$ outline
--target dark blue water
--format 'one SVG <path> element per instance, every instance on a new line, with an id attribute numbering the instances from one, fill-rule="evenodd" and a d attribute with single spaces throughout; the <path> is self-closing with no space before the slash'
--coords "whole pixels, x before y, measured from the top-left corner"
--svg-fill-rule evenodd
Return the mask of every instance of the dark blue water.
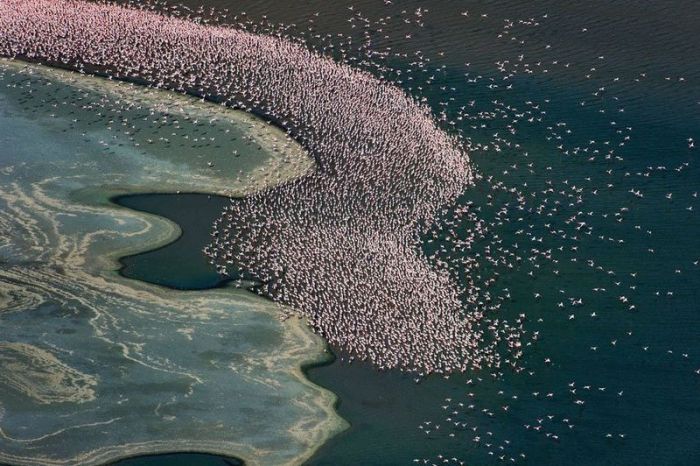
<path id="1" fill-rule="evenodd" d="M 522 371 L 507 370 L 423 379 L 395 372 L 380 373 L 366 364 L 338 362 L 308 371 L 311 379 L 340 395 L 338 410 L 353 426 L 324 446 L 308 464 L 325 465 L 388 464 L 499 464 L 506 462 L 540 465 L 700 465 L 700 374 L 700 310 L 698 306 L 700 243 L 698 149 L 691 147 L 700 140 L 700 35 L 700 3 L 692 1 L 490 2 L 382 2 L 366 0 L 349 3 L 309 1 L 289 9 L 272 2 L 188 2 L 229 7 L 256 21 L 294 23 L 319 48 L 325 34 L 350 34 L 354 39 L 347 54 L 364 57 L 358 46 L 371 42 L 373 50 L 390 51 L 387 59 L 359 65 L 398 81 L 410 93 L 424 95 L 436 114 L 456 121 L 445 129 L 460 133 L 471 142 L 471 158 L 483 177 L 461 200 L 473 203 L 490 232 L 462 254 L 477 258 L 480 267 L 468 274 L 500 304 L 498 317 L 512 321 L 526 315 Z M 201 287 L 203 274 L 184 267 L 169 282 L 175 287 Z M 451 234 L 466 235 L 472 225 L 459 224 Z M 444 230 L 429 251 L 446 243 Z M 194 226 L 203 246 L 209 234 Z M 454 259 L 455 251 L 448 248 L 441 256 Z"/>
<path id="2" fill-rule="evenodd" d="M 149 282 L 176 289 L 205 289 L 214 287 L 222 283 L 222 278 L 210 264 L 202 251 L 206 244 L 206 237 L 199 233 L 208 232 L 212 224 L 230 201 L 224 197 L 193 193 L 178 195 L 171 194 L 133 195 L 118 196 L 111 200 L 118 205 L 168 218 L 179 225 L 182 233 L 176 240 L 160 248 L 121 258 L 122 267 L 119 272 L 125 277 Z M 187 277 L 186 283 L 182 283 L 183 270 Z"/>
<path id="3" fill-rule="evenodd" d="M 202 453 L 171 453 L 173 454 L 149 455 L 129 458 L 109 464 L 112 466 L 205 466 L 243 466 L 243 462 L 233 458 L 228 458 Z"/>

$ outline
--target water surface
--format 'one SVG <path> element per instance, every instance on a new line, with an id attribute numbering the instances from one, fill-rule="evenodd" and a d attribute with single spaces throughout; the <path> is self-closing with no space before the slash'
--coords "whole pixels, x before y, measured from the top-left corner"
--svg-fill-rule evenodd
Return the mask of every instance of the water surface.
<path id="1" fill-rule="evenodd" d="M 160 248 L 121 258 L 122 267 L 119 272 L 126 277 L 172 288 L 197 289 L 212 288 L 221 284 L 224 280 L 209 263 L 208 259 L 201 251 L 208 243 L 202 241 L 202 236 L 192 232 L 207 232 L 229 202 L 229 198 L 205 194 L 174 195 L 170 194 L 117 196 L 111 200 L 118 205 L 168 218 L 177 224 L 181 231 L 180 236 L 173 242 Z M 188 281 L 184 288 L 180 283 L 183 270 L 187 270 Z"/>

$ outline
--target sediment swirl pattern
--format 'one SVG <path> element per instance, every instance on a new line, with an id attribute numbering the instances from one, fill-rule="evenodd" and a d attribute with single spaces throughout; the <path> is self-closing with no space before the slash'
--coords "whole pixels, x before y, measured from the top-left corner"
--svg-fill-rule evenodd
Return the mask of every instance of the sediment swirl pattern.
<path id="1" fill-rule="evenodd" d="M 314 329 L 335 346 L 387 369 L 395 367 L 424 372 L 450 372 L 500 364 L 493 324 L 482 325 L 482 313 L 468 304 L 471 290 L 462 288 L 440 264 L 430 263 L 419 248 L 420 229 L 429 226 L 440 208 L 453 202 L 468 185 L 472 176 L 467 157 L 458 142 L 437 126 L 429 109 L 397 88 L 369 74 L 318 55 L 283 37 L 254 34 L 225 27 L 210 27 L 148 11 L 69 1 L 40 1 L 20 2 L 7 0 L 0 24 L 6 32 L 0 39 L 0 54 L 45 62 L 190 93 L 264 115 L 291 133 L 315 159 L 319 168 L 312 174 L 233 202 L 214 227 L 214 241 L 207 251 L 222 273 L 246 274 L 262 282 L 260 293 L 305 315 Z"/>
<path id="2" fill-rule="evenodd" d="M 344 424 L 333 411 L 334 395 L 306 381 L 299 366 L 324 359 L 323 342 L 297 321 L 280 322 L 275 306 L 243 290 L 232 288 L 195 292 L 169 290 L 119 277 L 117 257 L 171 242 L 180 232 L 177 226 L 165 219 L 117 207 L 107 200 L 112 195 L 154 189 L 160 191 L 222 189 L 225 184 L 243 192 L 297 173 L 309 163 L 283 163 L 273 148 L 286 138 L 247 115 L 219 121 L 216 136 L 237 134 L 237 141 L 217 140 L 227 152 L 252 147 L 257 161 L 231 157 L 231 165 L 242 170 L 240 179 L 206 167 L 206 162 L 182 161 L 193 145 L 157 151 L 146 140 L 173 137 L 170 122 L 179 118 L 180 131 L 198 139 L 196 120 L 220 117 L 218 108 L 188 98 L 22 63 L 0 61 L 0 142 L 4 148 L 0 178 L 0 375 L 0 462 L 21 465 L 103 464 L 130 455 L 178 450 L 208 451 L 242 458 L 249 464 L 297 464 Z M 109 123 L 118 117 L 135 123 L 125 126 Z M 273 169 L 275 177 L 262 177 L 259 168 Z M 171 108 L 169 115 L 156 108 L 166 104 Z"/>

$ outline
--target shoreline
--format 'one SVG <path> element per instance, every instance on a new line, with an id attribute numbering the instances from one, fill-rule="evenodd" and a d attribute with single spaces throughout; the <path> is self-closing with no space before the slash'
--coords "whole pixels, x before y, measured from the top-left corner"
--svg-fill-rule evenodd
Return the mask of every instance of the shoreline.
<path id="1" fill-rule="evenodd" d="M 331 407 L 328 413 L 333 414 L 343 421 L 339 423 L 337 430 L 315 442 L 317 446 L 305 457 L 294 463 L 300 465 L 312 458 L 321 447 L 331 438 L 347 430 L 350 426 L 343 418 L 338 415 L 336 409 L 341 400 L 335 393 L 313 382 L 308 373 L 314 369 L 327 366 L 333 363 L 337 358 L 326 341 L 322 339 L 323 353 L 320 359 L 310 358 L 300 363 L 294 370 L 299 380 L 308 386 L 318 387 L 331 396 L 325 397 L 332 402 Z M 132 192 L 134 193 L 114 195 L 109 197 L 109 202 L 120 208 L 166 220 L 176 226 L 178 232 L 168 240 L 165 240 L 161 243 L 155 243 L 153 247 L 144 246 L 134 253 L 119 256 L 117 260 L 121 266 L 121 258 L 147 253 L 170 246 L 180 238 L 183 231 L 177 223 L 164 216 L 126 207 L 118 203 L 119 198 L 129 196 L 143 196 L 165 194 L 161 192 Z M 122 266 L 116 272 L 124 279 L 146 284 L 152 286 L 170 290 L 193 292 L 222 289 L 226 289 L 230 280 L 224 281 L 215 286 L 196 290 L 173 288 L 166 285 L 156 284 L 128 277 L 121 274 Z M 285 326 L 291 327 L 291 331 L 296 332 L 300 334 L 310 332 L 305 319 L 291 317 L 283 321 Z M 203 192 L 187 192 L 177 194 L 219 195 Z M 258 297 L 268 302 L 274 304 L 273 300 L 263 297 Z M 196 451 L 189 452 L 183 451 L 175 452 L 171 453 L 200 453 Z M 201 453 L 207 453 L 218 454 L 210 451 L 202 451 Z M 139 457 L 152 455 L 135 455 Z M 103 466 L 111 466 L 111 462 Z M 235 459 L 243 461 L 240 457 Z"/>
<path id="2" fill-rule="evenodd" d="M 153 186 L 149 191 L 143 183 L 134 185 L 90 185 L 67 192 L 61 203 L 76 204 L 94 213 L 111 216 L 110 212 L 118 211 L 119 215 L 138 219 L 144 225 L 141 230 L 127 235 L 136 237 L 137 241 L 129 240 L 114 248 L 100 251 L 91 258 L 89 268 L 84 268 L 88 263 L 83 250 L 67 265 L 91 282 L 110 290 L 117 290 L 122 287 L 130 289 L 129 296 L 153 298 L 159 302 L 172 295 L 172 289 L 124 277 L 119 274 L 121 257 L 165 246 L 177 240 L 182 233 L 179 225 L 161 216 L 133 210 L 114 203 L 113 199 L 120 196 L 153 193 Z M 315 429 L 308 429 L 308 424 L 304 424 L 305 417 L 290 428 L 292 436 L 309 447 L 297 456 L 278 464 L 301 464 L 309 458 L 329 439 L 346 428 L 347 424 L 335 411 L 336 395 L 306 378 L 304 367 L 326 363 L 325 342 L 312 332 L 299 319 L 288 319 L 283 324 L 283 337 L 285 341 L 296 339 L 287 357 L 300 359 L 299 363 L 288 372 L 300 384 L 311 389 L 301 399 L 295 398 L 293 402 L 312 406 L 324 413 L 324 421 Z M 219 441 L 176 441 L 177 446 L 173 446 L 170 441 L 157 441 L 105 447 L 81 454 L 69 461 L 93 464 L 111 464 L 118 459 L 146 455 L 150 456 L 188 450 L 241 459 L 247 464 L 268 464 L 266 460 L 255 457 L 256 447 L 240 448 L 232 445 L 228 448 Z M 280 315 L 269 301 L 243 290 L 230 288 L 223 285 L 211 290 L 213 299 L 220 301 L 237 297 L 245 305 L 276 318 Z M 39 464 L 30 459 L 7 453 L 2 460 L 9 460 L 18 465 L 27 464 Z M 158 185 L 157 192 L 177 192 L 177 180 L 164 180 L 163 186 Z M 48 460 L 42 457 L 41 464 L 66 464 L 64 459 Z M 21 67 L 29 66 L 37 70 L 40 66 L 14 61 Z M 183 297 L 191 293 L 200 293 L 178 290 L 176 295 Z M 207 195 L 223 195 L 221 192 L 195 191 Z M 130 450 L 123 456 L 119 455 L 119 450 Z M 195 179 L 194 184 L 207 185 Z"/>
<path id="3" fill-rule="evenodd" d="M 18 71 L 27 69 L 52 79 L 58 80 L 65 85 L 95 92 L 93 85 L 99 87 L 99 91 L 130 100 L 140 98 L 152 100 L 155 93 L 159 97 L 169 99 L 172 107 L 167 110 L 176 113 L 185 113 L 180 109 L 174 108 L 176 100 L 180 100 L 218 116 L 224 115 L 242 125 L 259 123 L 260 127 L 285 136 L 282 140 L 289 139 L 293 142 L 292 148 L 286 152 L 298 160 L 294 162 L 306 165 L 299 168 L 291 167 L 283 178 L 272 183 L 264 183 L 258 186 L 258 180 L 254 180 L 242 191 L 237 187 L 238 181 L 234 179 L 224 180 L 229 182 L 226 187 L 213 184 L 209 190 L 192 187 L 201 185 L 196 182 L 185 187 L 165 182 L 155 190 L 149 186 L 136 186 L 128 190 L 118 185 L 108 186 L 108 197 L 104 202 L 111 202 L 111 198 L 118 198 L 122 196 L 149 194 L 195 194 L 225 196 L 231 198 L 241 199 L 260 191 L 306 177 L 314 173 L 319 167 L 319 162 L 301 138 L 297 137 L 291 129 L 283 127 L 278 119 L 259 110 L 251 108 L 242 108 L 227 104 L 218 96 L 189 89 L 182 91 L 169 87 L 158 87 L 144 80 L 126 76 L 113 76 L 93 65 L 88 73 L 62 63 L 20 56 L 0 56 L 0 66 L 11 67 Z M 277 169 L 285 166 L 272 158 L 264 163 L 278 163 Z M 159 109 L 162 103 L 152 103 L 155 109 Z M 253 135 L 256 140 L 261 136 Z"/>
<path id="4" fill-rule="evenodd" d="M 307 176 L 319 167 L 320 160 L 315 156 L 303 139 L 299 137 L 293 125 L 288 123 L 286 127 L 282 124 L 280 119 L 259 109 L 252 107 L 238 107 L 230 104 L 220 96 L 205 92 L 201 92 L 193 88 L 181 90 L 169 86 L 159 87 L 144 79 L 132 76 L 112 75 L 98 67 L 93 65 L 85 66 L 86 71 L 80 70 L 64 63 L 38 58 L 17 55 L 12 57 L 0 56 L 0 62 L 17 62 L 61 71 L 86 77 L 100 79 L 130 85 L 135 85 L 142 88 L 197 99 L 207 103 L 221 106 L 228 110 L 252 115 L 286 134 L 297 144 L 303 148 L 306 153 L 313 161 L 311 168 L 300 177 Z M 230 197 L 245 197 L 245 195 L 233 195 Z M 289 182 L 296 178 L 291 178 L 283 182 Z M 200 193 L 192 190 L 190 193 Z"/>

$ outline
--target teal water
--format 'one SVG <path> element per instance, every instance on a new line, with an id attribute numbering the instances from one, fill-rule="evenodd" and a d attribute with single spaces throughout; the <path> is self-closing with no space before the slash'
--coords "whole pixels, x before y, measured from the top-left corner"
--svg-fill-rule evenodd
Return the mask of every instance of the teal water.
<path id="1" fill-rule="evenodd" d="M 700 189 L 697 155 L 688 138 L 700 138 L 700 64 L 694 51 L 700 43 L 696 27 L 700 14 L 697 3 L 688 1 L 618 2 L 498 2 L 358 2 L 329 5 L 312 1 L 291 9 L 279 9 L 270 2 L 245 2 L 235 5 L 254 21 L 293 23 L 321 48 L 324 34 L 348 33 L 357 39 L 353 47 L 369 36 L 375 49 L 392 46 L 390 78 L 401 79 L 395 70 L 413 70 L 415 80 L 401 84 L 414 94 L 419 84 L 435 112 L 463 118 L 455 128 L 472 142 L 471 157 L 484 178 L 462 200 L 475 204 L 492 234 L 465 254 L 480 258 L 477 282 L 497 271 L 498 281 L 487 284 L 494 299 L 503 300 L 500 312 L 505 320 L 527 314 L 523 372 L 481 373 L 419 380 L 401 373 L 381 373 L 363 363 L 346 364 L 341 353 L 336 363 L 308 371 L 309 378 L 339 395 L 338 411 L 352 427 L 329 441 L 308 463 L 320 465 L 388 464 L 497 464 L 511 461 L 542 465 L 692 465 L 700 463 L 700 448 L 695 438 L 700 426 L 700 411 L 698 273 L 700 248 L 697 194 Z M 409 63 L 419 58 L 431 58 L 421 71 Z M 200 2 L 230 8 L 227 1 Z M 470 225 L 458 225 L 458 234 L 467 234 Z M 439 250 L 439 240 L 426 250 Z M 418 16 L 417 7 L 430 9 Z"/>
<path id="2" fill-rule="evenodd" d="M 661 351 L 669 343 L 662 338 L 653 339 L 647 334 L 644 341 L 657 351 L 642 361 L 638 344 L 635 340 L 619 350 L 621 356 L 612 354 L 608 348 L 600 348 L 600 354 L 582 355 L 570 347 L 580 341 L 600 341 L 603 335 L 616 333 L 608 324 L 608 328 L 588 324 L 585 336 L 565 334 L 566 342 L 550 340 L 541 343 L 538 352 L 555 351 L 569 378 L 543 368 L 544 376 L 526 378 L 513 375 L 494 380 L 465 384 L 466 377 L 454 376 L 448 379 L 432 377 L 417 383 L 412 376 L 395 372 L 380 373 L 366 363 L 345 364 L 340 362 L 306 371 L 311 380 L 340 394 L 339 413 L 353 425 L 350 430 L 335 437 L 321 449 L 308 464 L 409 464 L 414 457 L 429 456 L 436 451 L 462 455 L 471 453 L 484 462 L 480 450 L 448 435 L 465 431 L 467 427 L 450 428 L 449 423 L 442 426 L 448 436 L 433 432 L 427 435 L 417 427 L 427 420 L 434 419 L 438 406 L 447 406 L 446 398 L 478 401 L 480 408 L 496 412 L 495 419 L 485 415 L 460 417 L 460 421 L 469 422 L 470 427 L 478 425 L 490 432 L 528 443 L 522 448 L 530 460 L 539 464 L 559 464 L 572 456 L 578 464 L 626 464 L 627 458 L 649 456 L 646 446 L 650 438 L 657 437 L 656 464 L 694 464 L 694 402 L 697 391 L 697 381 L 690 377 L 689 365 Z M 512 396 L 523 397 L 540 390 L 542 395 L 513 406 L 514 415 L 524 424 L 553 413 L 560 419 L 569 418 L 577 430 L 575 434 L 564 432 L 560 434 L 562 439 L 554 444 L 535 435 L 518 437 L 519 424 L 497 412 L 498 405 L 514 403 Z M 595 406 L 583 409 L 565 406 L 571 397 L 563 394 L 570 379 L 594 385 L 586 399 Z M 623 429 L 627 437 L 624 442 L 602 438 L 602 430 Z M 196 275 L 190 283 L 186 268 L 181 268 L 177 287 L 197 286 Z M 627 327 L 636 334 L 650 333 L 644 324 L 627 323 Z M 658 414 L 680 405 L 684 414 L 667 418 Z M 557 387 L 557 397 L 543 403 L 546 391 Z M 611 396 L 597 389 L 603 386 L 609 391 L 625 390 L 623 396 Z M 675 444 L 672 458 L 664 443 L 671 438 Z M 156 195 L 142 195 L 142 202 L 165 199 Z M 588 441 L 577 445 L 565 444 L 567 440 L 581 441 L 582 435 Z M 206 234 L 198 234 L 201 245 L 207 242 Z M 166 247 L 161 250 L 177 255 L 177 249 Z M 654 423 L 658 429 L 650 433 L 647 423 Z M 513 284 L 513 293 L 518 293 L 518 284 Z M 520 286 L 523 295 L 530 289 Z M 640 415 L 646 423 L 638 423 Z M 558 323 L 553 330 L 562 330 Z M 466 391 L 473 395 L 465 398 Z"/>
<path id="3" fill-rule="evenodd" d="M 229 202 L 228 198 L 204 194 L 173 195 L 169 194 L 156 194 L 147 196 L 133 195 L 115 197 L 111 201 L 122 206 L 168 218 L 180 227 L 181 233 L 177 240 L 160 248 L 121 258 L 122 267 L 119 273 L 128 278 L 145 281 L 159 285 L 174 288 L 180 288 L 182 271 L 186 269 L 188 277 L 186 289 L 206 289 L 222 284 L 223 279 L 210 264 L 202 252 L 207 243 L 202 241 L 201 236 L 192 233 L 207 231 Z"/>
<path id="4" fill-rule="evenodd" d="M 207 1 L 185 2 L 245 10 L 254 21 L 296 23 L 301 31 L 310 26 L 309 43 L 322 44 L 312 35 L 347 33 L 359 40 L 368 35 L 376 48 L 392 46 L 391 65 L 403 71 L 414 69 L 415 81 L 401 84 L 415 92 L 418 85 L 437 114 L 447 101 L 450 116 L 466 106 L 457 128 L 473 142 L 471 157 L 485 179 L 463 196 L 481 209 L 480 216 L 490 223 L 491 238 L 477 243 L 464 255 L 479 256 L 483 280 L 498 271 L 499 281 L 487 285 L 495 298 L 504 297 L 500 315 L 510 320 L 527 313 L 525 372 L 483 373 L 420 380 L 395 372 L 380 373 L 364 363 L 346 364 L 341 353 L 336 363 L 307 371 L 310 378 L 340 396 L 338 411 L 352 427 L 331 440 L 308 463 L 321 465 L 390 464 L 500 464 L 512 461 L 537 465 L 694 465 L 700 463 L 700 403 L 699 292 L 700 226 L 696 193 L 700 188 L 696 150 L 690 149 L 688 138 L 700 139 L 700 65 L 695 51 L 700 44 L 697 1 L 609 2 L 517 2 L 510 0 L 483 2 L 393 2 L 362 1 L 333 3 L 313 1 L 282 9 L 274 2 Z M 194 256 L 208 240 L 205 215 L 209 199 L 192 200 L 187 210 L 170 209 L 176 198 L 136 197 L 132 206 L 173 218 L 189 236 L 187 247 L 164 247 L 137 267 L 139 255 L 133 259 L 133 277 L 182 289 L 213 286 L 217 279 Z M 518 74 L 506 80 L 495 62 L 506 61 L 508 71 L 519 63 Z M 387 25 L 365 27 L 357 14 L 375 21 L 388 16 Z M 419 56 L 431 59 L 422 72 L 409 65 Z M 184 257 L 190 257 L 194 267 L 169 267 Z M 509 256 L 510 266 L 494 259 Z M 417 7 L 431 10 L 418 18 Z M 459 225 L 459 233 L 467 233 L 469 225 Z M 531 72 L 524 73 L 519 54 Z M 630 191 L 642 190 L 643 199 Z"/>
<path id="5" fill-rule="evenodd" d="M 233 285 L 190 291 L 143 283 L 120 275 L 119 258 L 187 239 L 171 221 L 111 203 L 111 197 L 150 190 L 242 194 L 305 172 L 311 163 L 282 133 L 256 118 L 183 96 L 17 62 L 0 61 L 0 462 L 15 465 L 102 465 L 119 459 L 179 451 L 205 452 L 244 459 L 248 464 L 283 464 L 300 461 L 344 424 L 333 411 L 334 395 L 304 379 L 300 367 L 327 359 L 322 340 L 292 320 L 280 322 L 277 306 Z M 199 287 L 212 285 L 203 260 L 201 268 L 187 268 Z M 178 248 L 178 253 L 194 260 L 202 249 Z M 133 461 L 170 461 L 171 457 L 150 456 Z M 156 267 L 161 285 L 173 276 Z M 183 460 L 211 461 L 211 456 L 186 456 Z M 191 216 L 208 212 L 203 204 Z M 280 143 L 290 149 L 279 155 Z M 182 267 L 175 260 L 168 267 Z"/>

